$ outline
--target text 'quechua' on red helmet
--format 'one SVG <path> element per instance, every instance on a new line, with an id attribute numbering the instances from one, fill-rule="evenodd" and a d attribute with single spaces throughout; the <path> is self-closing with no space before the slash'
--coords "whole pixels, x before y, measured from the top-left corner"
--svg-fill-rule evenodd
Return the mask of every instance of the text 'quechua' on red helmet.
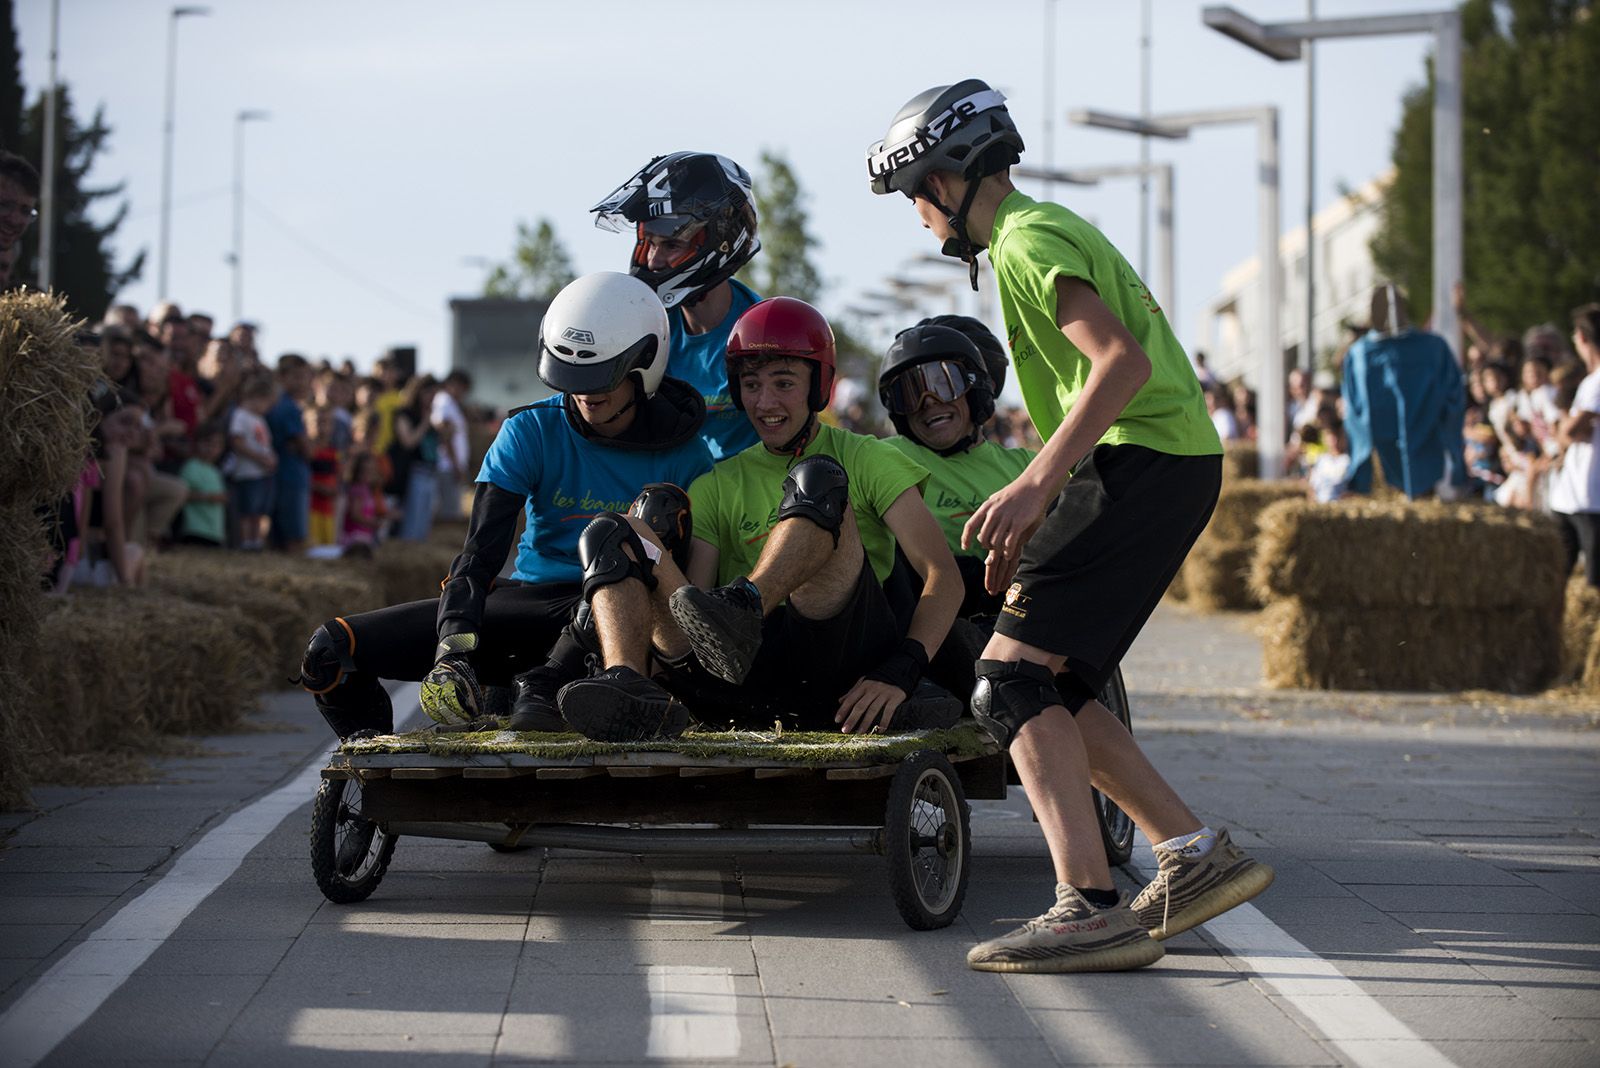
<path id="1" fill-rule="evenodd" d="M 836 374 L 836 355 L 834 335 L 825 317 L 810 304 L 792 297 L 773 297 L 761 301 L 746 310 L 736 322 L 730 334 L 726 352 L 729 394 L 736 408 L 744 410 L 737 377 L 744 359 L 756 357 L 789 357 L 813 363 L 808 402 L 810 412 L 821 412 L 831 403 Z"/>
<path id="2" fill-rule="evenodd" d="M 656 158 L 590 210 L 596 215 L 596 227 L 617 232 L 634 229 L 636 242 L 630 273 L 653 288 L 668 309 L 680 306 L 730 278 L 760 250 L 751 176 L 741 165 L 723 156 L 699 152 L 678 152 Z M 689 248 L 675 261 L 654 270 L 647 265 L 650 237 L 683 241 Z"/>

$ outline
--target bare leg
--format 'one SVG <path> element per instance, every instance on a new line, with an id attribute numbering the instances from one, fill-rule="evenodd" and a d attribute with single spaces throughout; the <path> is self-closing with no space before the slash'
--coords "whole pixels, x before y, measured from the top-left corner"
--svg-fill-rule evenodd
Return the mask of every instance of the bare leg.
<path id="1" fill-rule="evenodd" d="M 764 615 L 786 599 L 803 615 L 813 619 L 827 619 L 840 611 L 848 601 L 858 578 L 863 550 L 852 512 L 847 509 L 836 549 L 829 533 L 808 519 L 793 518 L 782 521 L 774 527 L 749 578 L 761 590 Z"/>
<path id="2" fill-rule="evenodd" d="M 651 609 L 649 592 L 640 580 L 630 578 L 596 589 L 590 602 L 605 667 L 627 666 L 643 676 L 648 673 Z"/>
<path id="3" fill-rule="evenodd" d="M 1202 825 L 1200 821 L 1153 766 L 1123 724 L 1098 701 L 1091 701 L 1080 710 L 1076 722 L 1086 750 L 1093 785 L 1118 805 L 1154 844 L 1194 831 Z"/>

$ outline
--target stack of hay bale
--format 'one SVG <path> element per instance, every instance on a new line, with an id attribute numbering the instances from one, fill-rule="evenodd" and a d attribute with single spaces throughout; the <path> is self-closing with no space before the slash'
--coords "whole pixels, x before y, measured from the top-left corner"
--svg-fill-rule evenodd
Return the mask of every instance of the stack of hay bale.
<path id="1" fill-rule="evenodd" d="M 1210 523 L 1189 554 L 1175 586 L 1190 605 L 1201 611 L 1244 610 L 1260 607 L 1260 602 L 1248 583 L 1258 535 L 1258 521 L 1264 509 L 1281 500 L 1304 497 L 1304 487 L 1292 482 L 1266 482 L 1253 479 L 1234 479 L 1225 477 L 1221 495 Z"/>
<path id="2" fill-rule="evenodd" d="M 1600 694 L 1600 589 L 1590 586 L 1583 577 L 1574 577 L 1568 582 L 1563 620 L 1562 661 L 1560 680 L 1587 694 Z"/>
<path id="3" fill-rule="evenodd" d="M 1565 559 L 1558 531 L 1550 517 L 1480 506 L 1398 501 L 1350 500 L 1331 505 L 1296 502 L 1276 503 L 1261 516 L 1261 534 L 1251 582 L 1267 606 L 1262 621 L 1265 676 L 1269 685 L 1300 688 L 1531 692 L 1552 683 L 1560 668 Z"/>

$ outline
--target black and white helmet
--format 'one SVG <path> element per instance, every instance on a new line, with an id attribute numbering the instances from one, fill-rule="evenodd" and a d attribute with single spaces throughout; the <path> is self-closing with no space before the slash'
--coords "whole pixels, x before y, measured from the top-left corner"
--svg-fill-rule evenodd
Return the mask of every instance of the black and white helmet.
<path id="1" fill-rule="evenodd" d="M 594 207 L 597 227 L 617 232 L 635 229 L 636 243 L 630 273 L 653 288 L 666 308 L 675 308 L 731 277 L 760 250 L 751 178 L 743 167 L 724 156 L 697 152 L 680 152 L 656 158 Z M 652 269 L 647 266 L 649 237 L 680 239 L 690 245 L 689 251 L 666 268 Z"/>
<path id="2" fill-rule="evenodd" d="M 640 280 L 618 272 L 597 272 L 580 277 L 563 288 L 551 302 L 540 325 L 538 376 L 548 387 L 562 393 L 582 395 L 610 392 L 620 386 L 630 374 L 637 376 L 644 397 L 654 396 L 664 376 L 669 354 L 668 320 L 664 307 L 654 291 Z"/>
<path id="3" fill-rule="evenodd" d="M 951 171 L 969 180 L 995 173 L 1017 162 L 1025 145 L 1006 108 L 1004 95 L 978 79 L 966 79 L 953 85 L 933 87 L 911 99 L 899 110 L 883 139 L 868 149 L 867 162 L 872 191 L 878 195 L 897 191 L 914 198 L 932 169 Z M 1005 151 L 990 151 L 1004 145 Z"/>

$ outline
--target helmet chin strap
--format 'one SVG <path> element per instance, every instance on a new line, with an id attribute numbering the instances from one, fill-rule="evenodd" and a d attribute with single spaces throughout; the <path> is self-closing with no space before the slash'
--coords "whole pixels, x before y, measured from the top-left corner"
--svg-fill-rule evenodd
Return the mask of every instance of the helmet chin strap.
<path id="1" fill-rule="evenodd" d="M 809 437 L 815 426 L 817 415 L 813 412 L 808 412 L 807 418 L 799 431 L 785 443 L 777 448 L 776 452 L 793 454 L 797 459 L 809 442 Z"/>
<path id="2" fill-rule="evenodd" d="M 980 180 L 969 180 L 959 208 L 953 213 L 937 198 L 930 192 L 923 193 L 939 211 L 946 216 L 947 223 L 954 232 L 954 236 L 946 240 L 941 249 L 942 254 L 965 261 L 969 266 L 969 278 L 973 292 L 979 291 L 977 253 L 982 250 L 969 236 L 966 218 L 978 190 Z"/>

